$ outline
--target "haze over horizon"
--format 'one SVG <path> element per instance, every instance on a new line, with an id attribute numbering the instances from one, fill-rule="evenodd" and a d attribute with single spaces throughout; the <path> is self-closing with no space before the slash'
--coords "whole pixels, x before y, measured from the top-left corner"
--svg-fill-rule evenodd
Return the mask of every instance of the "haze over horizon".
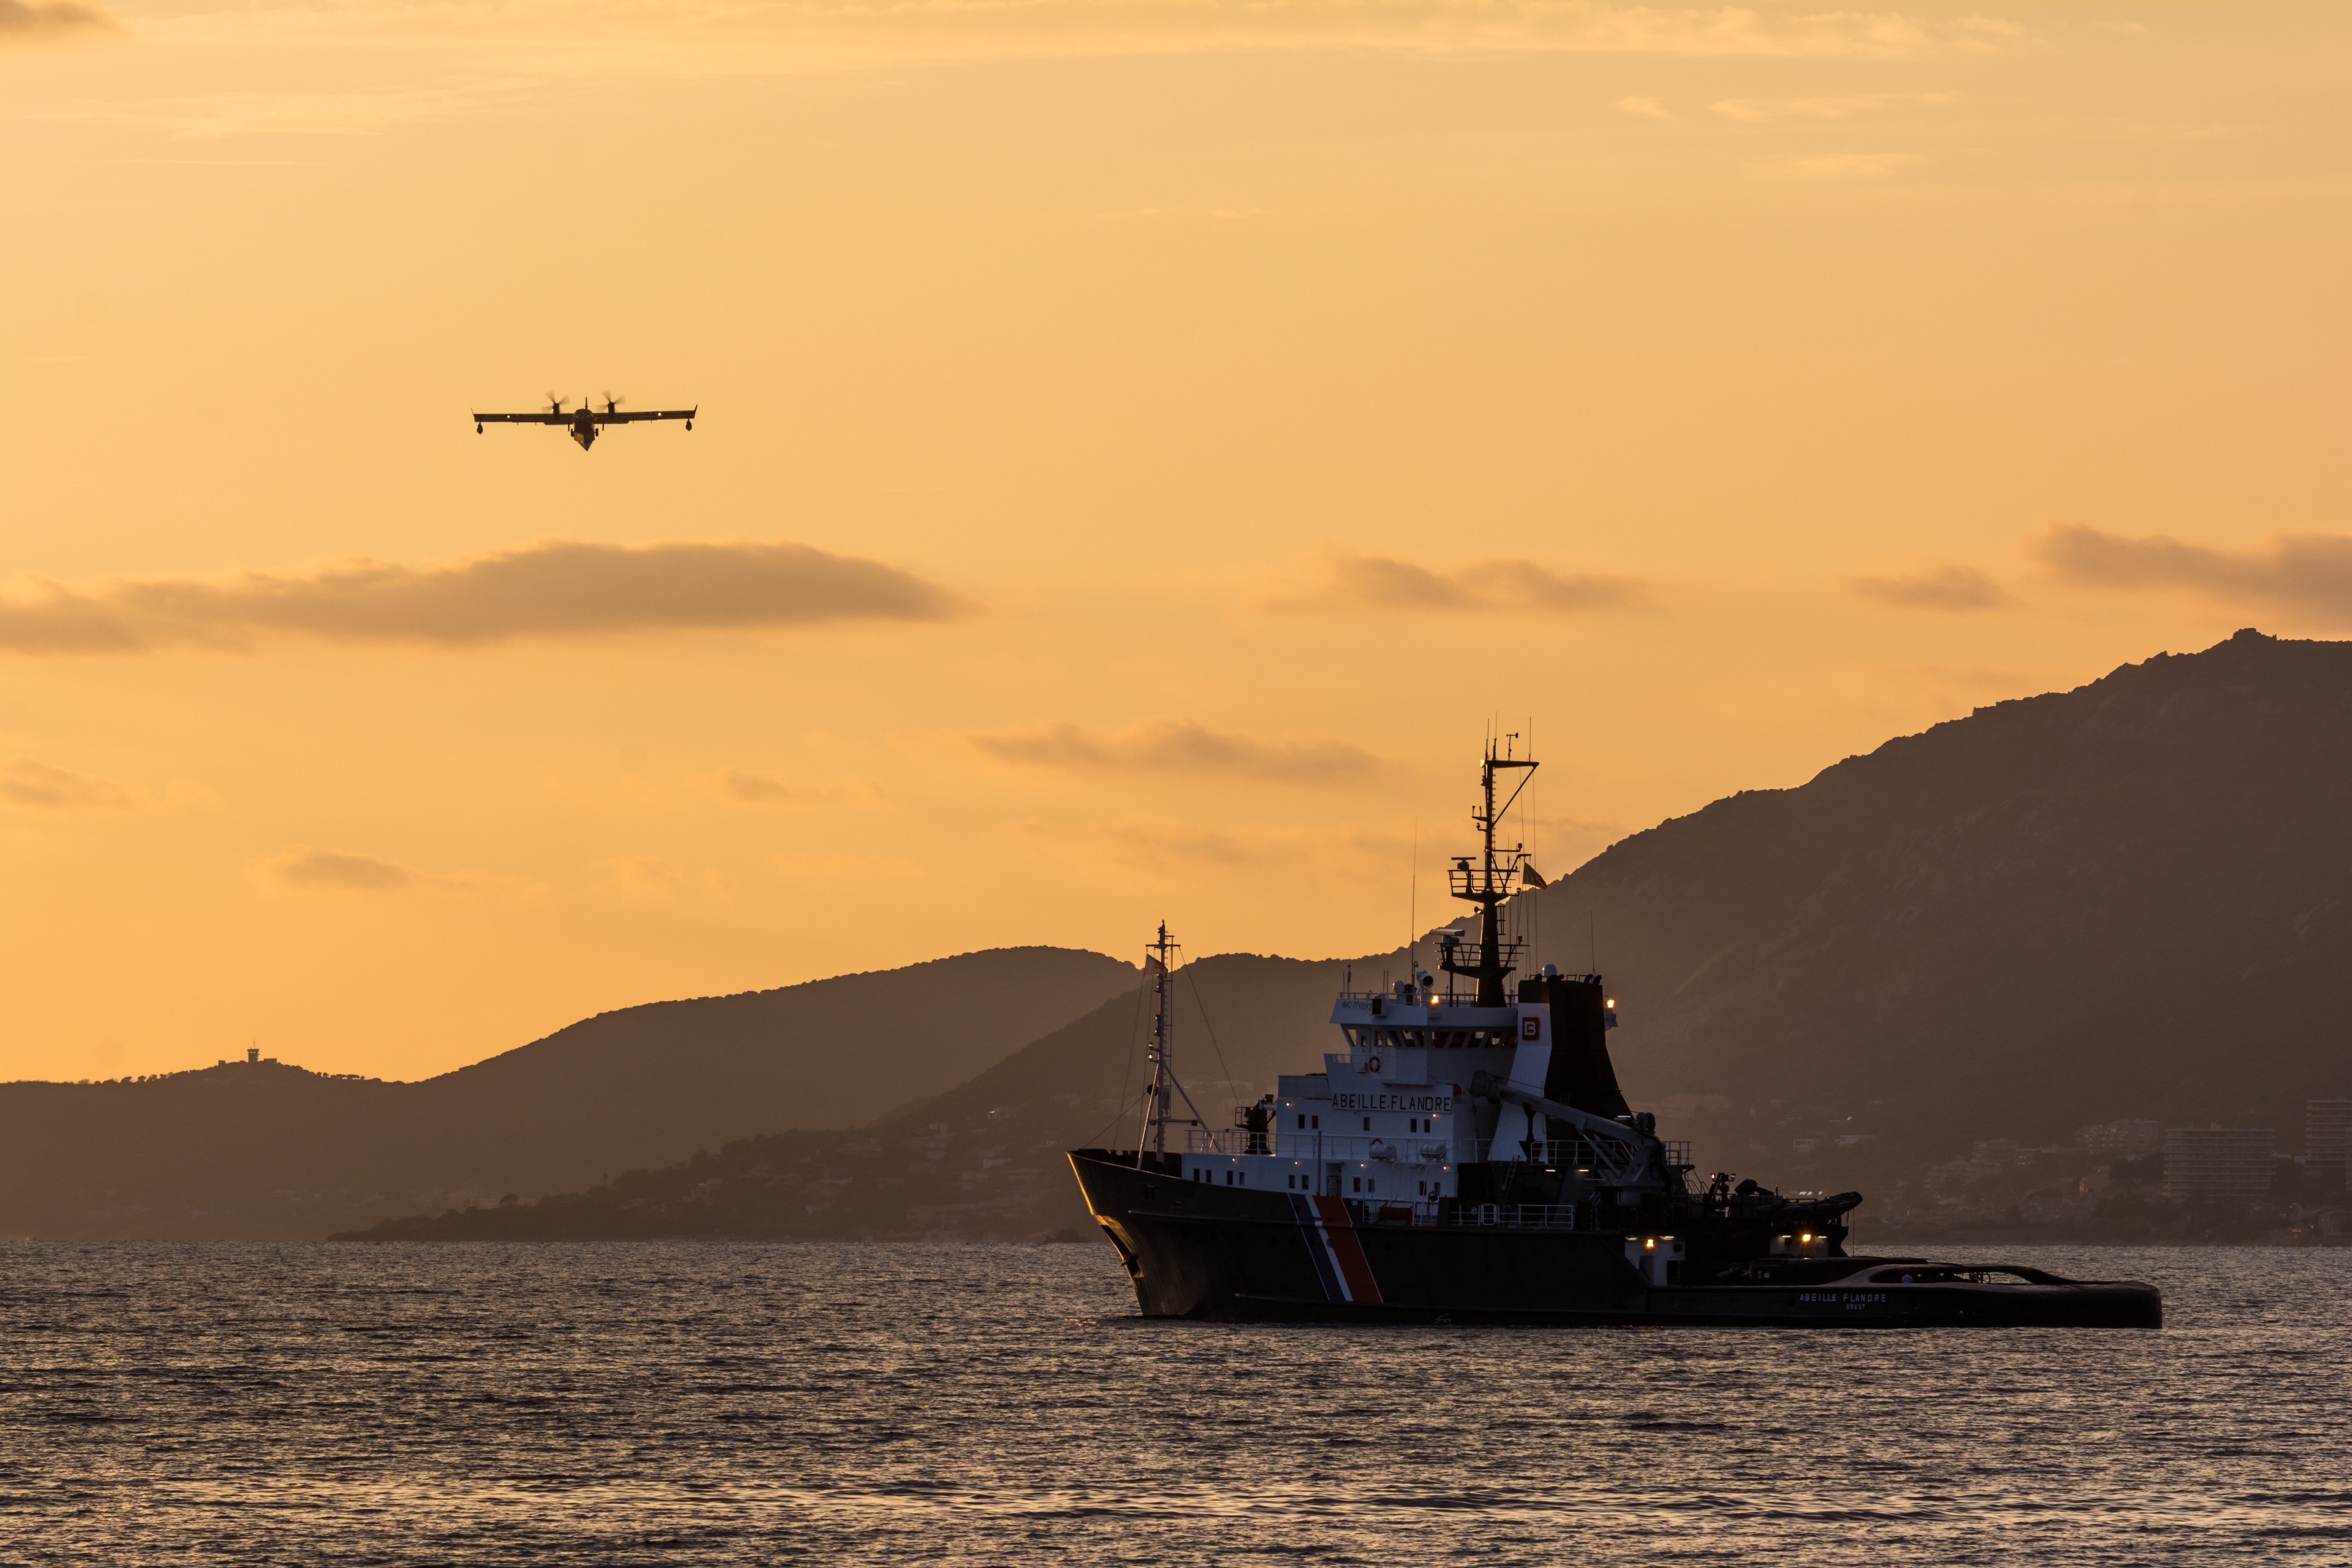
<path id="1" fill-rule="evenodd" d="M 2255 626 L 2283 637 L 2341 637 L 2352 619 L 2344 426 L 2347 19 L 2308 8 L 2045 4 L 1889 8 L 1389 5 L 639 6 L 0 2 L 0 213 L 16 234 L 1 297 L 0 871 L 11 1005 L 0 1078 L 121 1077 L 262 1050 L 320 1070 L 414 1079 L 480 1059 L 601 1010 L 1041 942 L 1133 957 L 1163 916 L 1194 952 L 1365 953 L 1448 917 L 1436 868 L 1461 848 L 1483 729 L 1533 730 L 1537 864 L 1558 877 L 1612 840 L 1742 789 L 1785 787 L 1899 733 Z M 551 429 L 469 429 L 467 412 L 613 391 L 645 406 L 699 403 L 698 428 L 622 428 L 585 455 Z"/>

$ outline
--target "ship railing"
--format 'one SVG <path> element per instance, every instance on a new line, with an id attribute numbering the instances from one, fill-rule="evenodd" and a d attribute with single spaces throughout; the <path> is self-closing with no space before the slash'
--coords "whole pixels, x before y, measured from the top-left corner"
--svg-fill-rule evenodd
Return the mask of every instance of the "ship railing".
<path id="1" fill-rule="evenodd" d="M 1475 1160 L 1527 1163 L 1550 1170 L 1570 1170 L 1586 1174 L 1613 1169 L 1623 1158 L 1615 1147 L 1603 1149 L 1583 1136 L 1564 1139 L 1509 1142 L 1480 1141 L 1476 1145 Z"/>
<path id="2" fill-rule="evenodd" d="M 1480 1142 L 1472 1160 L 1525 1161 L 1550 1170 L 1570 1169 L 1584 1173 L 1615 1174 L 1625 1171 L 1627 1161 L 1626 1145 L 1605 1145 L 1581 1137 L 1496 1145 L 1491 1142 Z M 1686 1141 L 1662 1141 L 1663 1174 L 1671 1182 L 1676 1171 L 1691 1169 L 1691 1144 Z"/>
<path id="3" fill-rule="evenodd" d="M 1617 1150 L 1601 1150 L 1584 1137 L 1503 1143 L 1489 1140 L 1450 1139 L 1441 1134 L 1372 1136 L 1279 1129 L 1255 1133 L 1240 1129 L 1194 1129 L 1186 1131 L 1186 1153 L 1222 1155 L 1258 1155 L 1330 1163 L 1391 1163 L 1404 1165 L 1445 1165 L 1495 1161 L 1528 1163 L 1549 1170 L 1608 1174 Z M 1675 1171 L 1691 1168 L 1690 1145 L 1685 1140 L 1664 1142 L 1664 1173 L 1671 1181 Z"/>
<path id="4" fill-rule="evenodd" d="M 1579 1205 L 1502 1204 L 1463 1204 L 1457 1210 L 1458 1222 L 1468 1226 L 1517 1228 L 1576 1229 Z"/>
<path id="5" fill-rule="evenodd" d="M 1515 969 L 1525 944 L 1518 942 L 1498 942 L 1491 950 L 1480 942 L 1465 942 L 1441 947 L 1440 966 L 1444 973 L 1476 975 L 1483 972 L 1490 960 L 1507 973 Z"/>
<path id="6" fill-rule="evenodd" d="M 1381 1136 L 1323 1133 L 1316 1131 L 1271 1131 L 1255 1134 L 1244 1130 L 1191 1129 L 1186 1133 L 1186 1152 L 1199 1154 L 1236 1155 L 1258 1154 L 1313 1163 L 1417 1165 L 1442 1165 L 1458 1163 L 1464 1150 L 1485 1145 L 1450 1140 L 1439 1134 Z"/>

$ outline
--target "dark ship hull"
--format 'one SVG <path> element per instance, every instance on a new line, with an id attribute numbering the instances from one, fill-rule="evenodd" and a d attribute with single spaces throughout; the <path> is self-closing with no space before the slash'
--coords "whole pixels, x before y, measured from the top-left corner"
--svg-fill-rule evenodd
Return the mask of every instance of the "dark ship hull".
<path id="1" fill-rule="evenodd" d="M 1087 1204 L 1118 1249 L 1147 1316 L 1234 1321 L 1679 1325 L 1683 1326 L 2158 1328 L 2163 1321 L 2160 1294 L 2147 1284 L 2068 1281 L 2032 1269 L 1933 1263 L 1920 1258 L 1769 1255 L 1766 1237 L 1732 1220 L 1681 1226 L 1668 1240 L 1685 1256 L 1660 1282 L 1637 1260 L 1659 1240 L 1622 1230 L 1476 1223 L 1476 1210 L 1448 1223 L 1383 1222 L 1381 1206 L 1327 1196 L 1213 1186 L 1167 1173 L 1160 1156 L 1089 1149 L 1069 1156 Z"/>

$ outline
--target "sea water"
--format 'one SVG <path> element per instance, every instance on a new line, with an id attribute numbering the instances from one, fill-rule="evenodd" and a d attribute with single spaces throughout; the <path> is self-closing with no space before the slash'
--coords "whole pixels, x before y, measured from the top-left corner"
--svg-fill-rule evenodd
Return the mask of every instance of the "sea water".
<path id="1" fill-rule="evenodd" d="M 828 1563 L 2045 1564 L 2352 1562 L 2352 1250 L 2011 1248 L 1993 1255 L 2075 1277 L 2148 1279 L 2167 1294 L 2163 1331 L 1377 1328 L 1145 1322 L 1109 1247 L 677 1243 L 563 1245 L 0 1244 L 0 1558 L 53 1563 Z"/>

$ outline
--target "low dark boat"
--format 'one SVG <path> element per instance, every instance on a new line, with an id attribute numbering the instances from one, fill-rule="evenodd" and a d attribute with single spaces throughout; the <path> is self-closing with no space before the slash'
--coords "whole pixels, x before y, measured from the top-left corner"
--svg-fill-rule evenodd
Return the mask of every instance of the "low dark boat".
<path id="1" fill-rule="evenodd" d="M 1652 1114 L 1633 1112 L 1618 1086 L 1606 1041 L 1617 1010 L 1599 974 L 1562 975 L 1550 966 L 1507 989 L 1521 944 L 1504 940 L 1499 908 L 1523 886 L 1524 853 L 1496 847 L 1496 775 L 1536 765 L 1490 748 L 1482 771 L 1484 862 L 1456 859 L 1451 890 L 1481 909 L 1477 942 L 1440 939 L 1440 970 L 1373 992 L 1342 991 L 1332 1013 L 1348 1049 L 1325 1055 L 1322 1072 L 1287 1076 L 1231 1129 L 1209 1129 L 1171 1070 L 1168 984 L 1175 949 L 1163 925 L 1152 961 L 1159 996 L 1151 1053 L 1154 1074 L 1137 1148 L 1077 1150 L 1068 1156 L 1089 1207 L 1119 1253 L 1146 1315 L 1214 1319 L 1780 1326 L 2160 1327 L 2161 1294 L 2145 1283 L 2071 1281 L 2029 1268 L 1846 1255 L 1847 1219 L 1861 1194 L 1789 1197 L 1723 1173 L 1698 1184 L 1685 1144 L 1659 1139 Z"/>

